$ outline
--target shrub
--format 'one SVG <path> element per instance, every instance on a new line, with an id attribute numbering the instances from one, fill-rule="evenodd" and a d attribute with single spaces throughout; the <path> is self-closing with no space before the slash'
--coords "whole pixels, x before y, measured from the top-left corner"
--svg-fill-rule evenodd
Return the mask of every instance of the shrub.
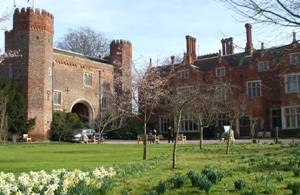
<path id="1" fill-rule="evenodd" d="M 155 191 L 157 192 L 157 194 L 161 195 L 159 194 L 164 194 L 166 192 L 167 188 L 167 183 L 162 181 L 158 182 L 160 183 L 155 187 Z"/>
<path id="2" fill-rule="evenodd" d="M 292 190 L 292 194 L 295 195 L 296 195 L 300 194 L 300 182 L 295 182 L 293 183 L 289 183 L 287 187 L 287 189 L 288 189 Z"/>
<path id="3" fill-rule="evenodd" d="M 53 119 L 51 124 L 52 136 L 51 136 L 53 140 L 57 140 L 60 141 L 63 137 L 71 134 L 74 130 L 79 129 L 84 127 L 84 125 L 80 120 L 78 116 L 74 113 L 67 113 L 60 111 L 54 111 L 53 114 Z"/>
<path id="4" fill-rule="evenodd" d="M 201 190 L 203 190 L 207 193 L 209 192 L 213 184 L 207 177 L 206 175 L 200 175 L 196 172 L 192 170 L 190 170 L 187 174 L 189 179 L 190 179 L 191 182 L 193 187 L 197 187 Z"/>
<path id="5" fill-rule="evenodd" d="M 234 180 L 234 185 L 236 190 L 241 190 L 245 188 L 246 184 L 244 180 L 240 179 L 239 179 L 235 181 Z"/>
<path id="6" fill-rule="evenodd" d="M 208 181 L 208 179 L 205 175 L 203 176 L 199 176 L 198 179 L 198 186 L 200 190 L 204 190 L 206 193 L 210 193 L 209 192 L 213 184 L 209 179 Z"/>
<path id="7" fill-rule="evenodd" d="M 171 184 L 173 188 L 181 188 L 186 182 L 186 177 L 180 174 L 181 173 L 176 173 L 175 176 L 173 176 L 170 180 L 170 184 Z"/>
<path id="8" fill-rule="evenodd" d="M 191 182 L 193 187 L 198 187 L 198 184 L 199 174 L 192 170 L 190 170 L 187 174 L 187 175 Z"/>
<path id="9" fill-rule="evenodd" d="M 275 177 L 278 182 L 282 182 L 284 179 L 282 175 L 280 174 L 276 175 Z"/>
<path id="10" fill-rule="evenodd" d="M 201 173 L 207 177 L 209 181 L 210 180 L 213 184 L 215 184 L 219 181 L 221 181 L 224 176 L 224 173 L 214 168 L 209 166 L 205 166 L 202 170 Z"/>
<path id="11" fill-rule="evenodd" d="M 5 111 L 7 115 L 7 129 L 10 133 L 15 134 L 20 134 L 27 133 L 35 124 L 35 119 L 31 119 L 27 120 L 26 107 L 26 101 L 25 97 L 21 94 L 17 88 L 15 83 L 6 79 L 7 78 L 1 77 L 0 78 L 0 99 L 3 98 L 7 99 L 6 109 Z"/>
<path id="12" fill-rule="evenodd" d="M 295 177 L 299 177 L 300 175 L 300 167 L 293 167 L 293 172 Z"/>

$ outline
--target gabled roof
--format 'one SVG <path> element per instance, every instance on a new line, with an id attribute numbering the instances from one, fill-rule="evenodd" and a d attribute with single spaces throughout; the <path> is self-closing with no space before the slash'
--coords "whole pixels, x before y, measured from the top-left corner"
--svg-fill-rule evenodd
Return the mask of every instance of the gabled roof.
<path id="1" fill-rule="evenodd" d="M 229 55 L 221 56 L 223 60 L 225 60 L 231 67 L 235 67 L 246 66 L 250 65 L 262 52 L 271 53 L 273 58 L 273 62 L 271 63 L 278 63 L 279 59 L 284 55 L 284 49 L 289 47 L 292 45 L 290 44 L 281 46 L 265 49 L 256 50 L 255 49 L 251 55 L 246 54 L 245 52 L 233 54 Z M 200 57 L 192 63 L 196 66 L 199 67 L 200 70 L 204 71 L 208 71 L 212 69 L 218 62 L 220 56 L 215 56 L 209 55 L 206 57 Z"/>

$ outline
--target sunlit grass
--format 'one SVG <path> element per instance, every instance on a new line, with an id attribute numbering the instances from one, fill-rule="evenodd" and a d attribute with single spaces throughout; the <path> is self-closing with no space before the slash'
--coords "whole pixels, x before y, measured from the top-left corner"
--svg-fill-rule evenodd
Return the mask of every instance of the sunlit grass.
<path id="1" fill-rule="evenodd" d="M 150 161 L 156 157 L 162 157 L 154 167 L 136 174 L 134 173 L 126 178 L 116 178 L 116 183 L 111 194 L 119 194 L 123 191 L 131 192 L 131 194 L 144 194 L 152 190 L 155 185 L 161 180 L 166 181 L 178 171 L 185 175 L 190 169 L 200 172 L 205 165 L 211 165 L 225 172 L 225 178 L 220 182 L 212 187 L 211 194 L 238 194 L 242 193 L 235 190 L 233 182 L 238 179 L 242 179 L 246 181 L 246 191 L 254 187 L 258 193 L 263 193 L 265 189 L 265 177 L 269 178 L 268 185 L 272 187 L 277 192 L 274 194 L 289 194 L 292 192 L 286 189 L 288 183 L 292 181 L 300 181 L 300 178 L 294 176 L 288 165 L 290 159 L 295 156 L 299 156 L 300 147 L 291 147 L 287 145 L 253 144 L 233 145 L 230 155 L 225 154 L 226 150 L 225 145 L 205 145 L 204 149 L 200 151 L 198 145 L 187 144 L 178 146 L 177 165 L 177 169 L 172 171 L 171 167 L 172 145 L 163 144 L 159 145 L 149 145 L 149 157 Z M 98 166 L 110 166 L 124 164 L 134 164 L 142 162 L 142 145 L 130 144 L 102 144 L 98 145 L 86 144 L 64 144 L 49 143 L 45 144 L 18 144 L 0 145 L 0 171 L 18 173 L 33 170 L 50 170 L 59 168 L 76 169 L 92 169 Z M 193 188 L 189 182 L 183 188 L 175 190 L 167 190 L 166 194 L 198 194 L 201 192 L 197 188 Z M 283 181 L 277 181 L 274 175 L 275 171 L 283 176 Z M 254 165 L 250 165 L 250 160 L 255 161 Z M 271 164 L 277 161 L 278 165 Z M 263 159 L 269 159 L 266 163 Z"/>

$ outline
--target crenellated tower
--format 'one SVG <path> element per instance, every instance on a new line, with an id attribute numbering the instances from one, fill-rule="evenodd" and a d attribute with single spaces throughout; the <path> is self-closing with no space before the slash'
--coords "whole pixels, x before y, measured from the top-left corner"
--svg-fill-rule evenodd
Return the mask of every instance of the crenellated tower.
<path id="1" fill-rule="evenodd" d="M 10 69 L 13 74 L 11 78 L 17 82 L 18 86 L 27 99 L 27 116 L 29 119 L 34 118 L 36 119 L 36 124 L 34 128 L 30 133 L 34 139 L 43 139 L 47 138 L 52 118 L 52 80 L 53 46 L 53 39 L 54 19 L 52 14 L 44 10 L 28 8 L 27 9 L 23 8 L 20 10 L 17 8 L 14 13 L 13 20 L 13 28 L 10 32 L 5 32 L 5 51 L 14 50 L 19 50 L 21 57 L 13 60 L 10 65 Z"/>
<path id="2" fill-rule="evenodd" d="M 121 81 L 116 85 L 118 92 L 127 91 L 131 92 L 132 78 L 131 74 L 132 68 L 132 45 L 129 41 L 125 40 L 113 40 L 110 45 L 110 63 L 114 65 L 114 74 L 115 80 L 116 82 Z"/>

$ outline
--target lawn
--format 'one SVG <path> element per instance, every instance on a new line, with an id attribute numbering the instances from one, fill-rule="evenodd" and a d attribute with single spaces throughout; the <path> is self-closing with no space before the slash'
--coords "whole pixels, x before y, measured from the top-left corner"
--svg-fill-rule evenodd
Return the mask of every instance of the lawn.
<path id="1" fill-rule="evenodd" d="M 229 155 L 225 155 L 225 145 L 206 145 L 202 151 L 199 150 L 197 145 L 187 144 L 178 146 L 178 162 L 176 171 L 171 169 L 171 145 L 149 145 L 149 160 L 145 162 L 141 161 L 142 153 L 142 145 L 128 145 L 106 144 L 97 145 L 75 144 L 66 144 L 45 143 L 41 144 L 16 144 L 0 145 L 0 171 L 11 172 L 18 174 L 23 171 L 38 170 L 42 169 L 47 171 L 59 168 L 73 169 L 77 168 L 83 170 L 92 169 L 98 166 L 114 166 L 121 170 L 125 171 L 116 178 L 114 187 L 108 194 L 126 194 L 127 191 L 131 194 L 144 194 L 151 191 L 159 182 L 168 180 L 178 172 L 184 175 L 191 169 L 200 173 L 205 165 L 210 165 L 224 173 L 224 178 L 219 182 L 211 187 L 210 194 L 239 194 L 250 191 L 254 188 L 257 193 L 284 194 L 291 194 L 291 191 L 286 188 L 289 182 L 293 182 L 300 181 L 300 177 L 294 176 L 293 167 L 300 166 L 300 147 L 287 145 L 255 144 L 234 145 Z M 183 187 L 178 189 L 168 189 L 165 194 L 200 194 L 199 188 L 193 187 L 188 179 Z M 242 191 L 235 190 L 234 183 L 238 179 L 245 180 L 246 186 Z"/>

